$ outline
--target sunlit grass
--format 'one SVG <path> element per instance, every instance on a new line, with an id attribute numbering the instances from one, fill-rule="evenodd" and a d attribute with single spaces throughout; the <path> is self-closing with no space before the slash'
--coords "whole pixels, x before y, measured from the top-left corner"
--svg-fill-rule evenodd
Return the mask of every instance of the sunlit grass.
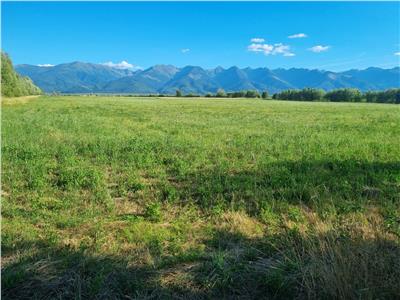
<path id="1" fill-rule="evenodd" d="M 236 99 L 232 100 L 117 97 L 44 97 L 2 107 L 2 213 L 3 297 L 8 298 L 96 298 L 150 297 L 167 298 L 260 297 L 369 298 L 398 297 L 399 270 L 400 200 L 400 106 L 384 104 L 308 103 Z"/>

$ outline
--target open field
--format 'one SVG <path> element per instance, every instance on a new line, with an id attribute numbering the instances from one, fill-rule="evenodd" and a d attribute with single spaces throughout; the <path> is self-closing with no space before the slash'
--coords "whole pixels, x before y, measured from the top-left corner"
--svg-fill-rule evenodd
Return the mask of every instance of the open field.
<path id="1" fill-rule="evenodd" d="M 1 100 L 2 105 L 8 106 L 17 105 L 23 104 L 33 100 L 41 96 L 37 95 L 29 95 L 31 96 L 13 97 L 3 97 Z"/>
<path id="2" fill-rule="evenodd" d="M 195 299 L 212 298 L 235 299 L 285 298 L 354 299 L 400 298 L 400 106 L 388 104 L 363 104 L 288 102 L 239 99 L 235 100 L 107 97 L 42 97 L 12 105 L 9 101 L 2 104 L 2 296 L 6 299 L 116 299 Z"/>

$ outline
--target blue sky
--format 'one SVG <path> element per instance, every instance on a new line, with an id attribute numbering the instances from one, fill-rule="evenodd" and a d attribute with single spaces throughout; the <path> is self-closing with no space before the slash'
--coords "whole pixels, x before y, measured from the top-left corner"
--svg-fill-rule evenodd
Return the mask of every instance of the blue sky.
<path id="1" fill-rule="evenodd" d="M 373 66 L 388 68 L 400 65 L 400 2 L 229 2 L 73 2 L 2 2 L 2 49 L 9 53 L 15 64 L 56 64 L 74 61 L 100 63 L 111 62 L 116 64 L 125 61 L 122 65 L 132 65 L 144 68 L 157 64 L 172 64 L 177 66 L 198 65 L 207 68 L 222 66 L 285 68 L 298 67 L 327 69 L 335 71 Z"/>

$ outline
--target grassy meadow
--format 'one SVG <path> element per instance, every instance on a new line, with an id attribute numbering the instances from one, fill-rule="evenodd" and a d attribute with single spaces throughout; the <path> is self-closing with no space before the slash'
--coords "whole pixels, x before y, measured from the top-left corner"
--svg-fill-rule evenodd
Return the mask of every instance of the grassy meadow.
<path id="1" fill-rule="evenodd" d="M 2 298 L 9 299 L 283 299 L 291 298 L 338 299 L 400 299 L 400 106 L 388 104 L 324 103 L 254 100 L 68 96 L 41 96 L 18 102 L 9 100 L 2 103 Z"/>

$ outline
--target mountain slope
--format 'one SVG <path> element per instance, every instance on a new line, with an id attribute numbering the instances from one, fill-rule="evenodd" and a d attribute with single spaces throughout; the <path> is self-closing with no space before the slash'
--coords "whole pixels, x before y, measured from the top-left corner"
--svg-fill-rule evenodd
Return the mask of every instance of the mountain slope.
<path id="1" fill-rule="evenodd" d="M 344 72 L 334 72 L 314 69 L 294 68 L 289 69 L 247 68 L 241 69 L 235 66 L 227 69 L 220 67 L 206 70 L 197 66 L 187 66 L 181 69 L 171 65 L 157 65 L 144 70 L 134 72 L 126 69 L 118 69 L 98 64 L 75 62 L 49 67 L 41 67 L 29 65 L 19 65 L 15 68 L 20 74 L 30 77 L 34 83 L 47 92 L 80 93 L 98 92 L 111 93 L 122 93 L 145 94 L 155 93 L 174 94 L 178 89 L 185 93 L 205 94 L 210 92 L 215 93 L 220 87 L 226 91 L 252 90 L 267 91 L 274 93 L 289 89 L 299 89 L 307 87 L 323 89 L 327 91 L 339 88 L 357 88 L 363 91 L 372 90 L 380 90 L 400 87 L 400 67 L 390 69 L 370 68 L 363 70 L 351 70 Z"/>
<path id="2" fill-rule="evenodd" d="M 26 77 L 22 77 L 22 76 L 15 72 L 10 58 L 5 53 L 1 52 L 1 95 L 8 97 L 15 97 L 41 94 L 42 92 L 38 87 L 34 85 L 30 79 Z"/>
<path id="3" fill-rule="evenodd" d="M 396 67 L 391 69 L 384 69 L 372 67 L 363 70 L 351 70 L 341 73 L 343 74 L 355 78 L 364 83 L 372 86 L 376 89 L 386 89 L 387 86 L 398 87 L 400 86 L 400 67 Z"/>
<path id="4" fill-rule="evenodd" d="M 212 76 L 209 75 L 209 73 L 200 67 L 194 66 L 187 66 L 176 73 L 174 77 L 170 80 L 159 90 L 163 93 L 172 94 L 178 89 L 185 93 L 195 93 L 204 94 L 208 92 L 214 92 L 218 89 L 219 85 L 215 81 Z"/>
<path id="5" fill-rule="evenodd" d="M 104 92 L 112 92 L 116 93 L 120 92 L 125 93 L 136 93 L 140 94 L 151 93 L 157 93 L 159 89 L 163 87 L 168 81 L 172 79 L 175 74 L 180 70 L 174 66 L 168 65 L 157 65 L 140 72 L 138 72 L 134 75 L 114 80 L 104 85 L 101 89 Z"/>
<path id="6" fill-rule="evenodd" d="M 294 87 L 299 88 L 305 88 L 305 87 L 326 89 L 327 90 L 337 88 L 348 87 L 348 84 L 344 81 L 341 80 L 341 75 L 331 72 L 322 71 L 318 70 L 311 70 L 300 68 L 292 68 L 288 70 L 282 69 L 277 69 L 273 71 L 278 77 L 287 82 L 290 82 Z"/>
<path id="7" fill-rule="evenodd" d="M 97 91 L 106 83 L 113 80 L 131 75 L 133 74 L 133 72 L 125 69 L 122 70 L 99 64 L 86 63 L 80 62 L 74 62 L 70 63 L 62 64 L 52 67 L 42 67 L 26 65 L 16 65 L 16 71 L 25 76 L 29 76 L 33 81 L 37 85 L 47 92 L 77 93 L 81 93 Z"/>
<path id="8" fill-rule="evenodd" d="M 257 90 L 267 90 L 271 93 L 278 92 L 287 89 L 292 89 L 296 87 L 290 83 L 280 78 L 272 71 L 267 68 L 257 68 L 255 69 L 247 68 L 243 70 L 247 73 L 247 74 L 253 85 Z"/>
<path id="9" fill-rule="evenodd" d="M 235 66 L 225 70 L 216 73 L 215 80 L 219 86 L 223 87 L 227 91 L 251 90 L 256 89 L 248 77 L 245 71 L 242 70 Z"/>

